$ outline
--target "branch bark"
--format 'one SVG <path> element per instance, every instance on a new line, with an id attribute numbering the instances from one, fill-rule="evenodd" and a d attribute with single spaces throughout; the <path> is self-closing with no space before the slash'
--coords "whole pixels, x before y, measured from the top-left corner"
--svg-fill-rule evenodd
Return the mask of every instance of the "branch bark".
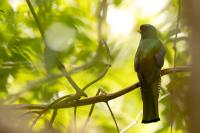
<path id="1" fill-rule="evenodd" d="M 136 88 L 140 87 L 140 83 L 138 82 L 128 87 L 116 92 L 105 95 L 101 95 L 87 98 L 79 100 L 67 101 L 64 100 L 53 105 L 49 107 L 49 105 L 44 105 L 28 104 L 24 104 L 8 105 L 2 106 L 0 109 L 2 108 L 7 109 L 29 109 L 33 110 L 42 109 L 52 109 L 67 108 L 71 107 L 80 106 L 88 105 L 101 102 L 107 102 L 111 100 L 126 94 L 133 90 L 138 89 Z M 171 68 L 163 69 L 161 72 L 161 76 L 163 76 L 171 73 L 178 72 L 190 72 L 191 67 L 189 66 L 180 66 L 182 67 Z"/>

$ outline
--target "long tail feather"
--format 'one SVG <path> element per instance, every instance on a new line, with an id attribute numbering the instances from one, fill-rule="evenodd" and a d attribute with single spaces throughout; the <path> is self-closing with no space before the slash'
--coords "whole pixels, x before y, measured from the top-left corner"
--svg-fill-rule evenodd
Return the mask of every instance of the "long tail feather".
<path id="1" fill-rule="evenodd" d="M 160 120 L 158 110 L 158 99 L 160 84 L 160 78 L 158 79 L 157 80 L 153 82 L 155 83 L 149 85 L 145 82 L 143 81 L 142 85 L 141 83 L 141 88 L 143 104 L 143 118 L 142 123 L 147 123 L 156 122 Z"/>

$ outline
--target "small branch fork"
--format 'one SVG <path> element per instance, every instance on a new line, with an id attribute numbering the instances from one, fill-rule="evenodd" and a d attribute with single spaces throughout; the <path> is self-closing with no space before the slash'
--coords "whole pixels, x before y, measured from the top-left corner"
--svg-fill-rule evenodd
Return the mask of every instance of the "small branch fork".
<path id="1" fill-rule="evenodd" d="M 103 41 L 102 32 L 102 24 L 104 19 L 105 19 L 107 11 L 107 0 L 104 0 L 100 1 L 98 12 L 97 11 L 98 17 L 98 38 L 99 46 L 97 50 L 96 55 L 94 58 L 94 59 L 98 57 L 99 56 L 99 52 L 100 46 L 105 46 L 108 57 L 107 55 L 108 64 L 107 64 L 105 69 L 102 73 L 101 72 L 99 77 L 91 82 L 82 89 L 80 89 L 78 85 L 74 82 L 69 73 L 66 69 L 64 65 L 59 61 L 58 57 L 56 57 L 59 63 L 58 62 L 58 67 L 62 73 L 66 78 L 73 88 L 75 89 L 76 93 L 77 94 L 68 95 L 60 98 L 56 100 L 41 111 L 31 111 L 31 113 L 37 113 L 38 115 L 34 121 L 31 127 L 33 127 L 36 123 L 39 118 L 48 110 L 50 109 L 58 103 L 61 102 L 68 102 L 72 101 L 76 102 L 83 96 L 87 97 L 87 96 L 84 92 L 87 88 L 104 77 L 110 67 L 110 64 L 111 58 L 109 49 L 105 41 Z M 48 48 L 47 43 L 45 39 L 44 31 L 40 22 L 35 12 L 30 0 L 26 0 L 26 2 L 34 19 L 36 23 L 46 48 Z M 55 108 L 52 115 L 49 125 L 51 128 L 54 121 L 57 114 L 57 108 Z M 75 105 L 74 110 L 74 132 L 76 132 L 76 112 L 77 108 Z M 87 66 L 93 65 L 93 62 L 92 62 L 82 66 Z M 80 68 L 86 68 L 81 66 Z M 107 102 L 108 108 L 109 106 Z M 112 117 L 113 115 L 111 111 Z M 28 113 L 25 114 L 29 114 L 29 111 Z"/>
<path id="2" fill-rule="evenodd" d="M 57 66 L 60 70 L 65 76 L 66 78 L 75 90 L 76 92 L 75 96 L 76 95 L 77 95 L 76 98 L 78 99 L 82 96 L 88 97 L 87 96 L 78 86 L 73 80 L 70 76 L 65 68 L 63 63 L 60 61 L 58 57 L 56 57 L 58 63 Z M 36 13 L 35 12 L 30 0 L 26 0 L 26 2 L 32 15 L 33 16 L 38 28 L 44 43 L 46 48 L 49 49 L 47 43 L 45 39 L 44 31 Z M 50 50 L 53 52 L 55 51 Z"/>
<path id="3" fill-rule="evenodd" d="M 95 104 L 96 103 L 92 104 L 91 108 L 85 123 L 83 129 L 82 128 L 82 133 L 84 133 L 87 126 L 91 117 Z M 118 133 L 119 133 L 119 128 L 116 120 L 113 113 L 111 108 L 108 102 L 109 101 L 105 102 L 110 112 L 116 126 L 117 130 Z M 101 95 L 107 95 L 107 93 L 101 88 L 99 89 L 98 90 L 96 94 L 96 96 Z"/>

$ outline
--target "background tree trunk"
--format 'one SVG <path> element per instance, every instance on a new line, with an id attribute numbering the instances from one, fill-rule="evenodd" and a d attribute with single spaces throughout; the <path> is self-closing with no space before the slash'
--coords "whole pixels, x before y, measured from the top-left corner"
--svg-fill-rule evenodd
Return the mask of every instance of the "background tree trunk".
<path id="1" fill-rule="evenodd" d="M 198 0 L 183 0 L 183 13 L 185 16 L 187 20 L 188 24 L 192 31 L 190 38 L 190 43 L 192 58 L 192 68 L 191 85 L 191 89 L 189 90 L 188 97 L 189 118 L 190 122 L 190 131 L 191 133 L 195 133 L 199 132 L 200 120 L 200 1 Z"/>

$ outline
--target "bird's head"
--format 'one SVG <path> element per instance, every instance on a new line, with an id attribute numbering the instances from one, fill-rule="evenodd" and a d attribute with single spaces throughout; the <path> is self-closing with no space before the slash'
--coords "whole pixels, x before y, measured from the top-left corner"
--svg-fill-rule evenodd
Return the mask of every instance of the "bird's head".
<path id="1" fill-rule="evenodd" d="M 144 24 L 140 26 L 140 31 L 139 31 L 141 34 L 142 38 L 152 38 L 157 37 L 157 31 L 155 27 L 149 24 Z"/>

